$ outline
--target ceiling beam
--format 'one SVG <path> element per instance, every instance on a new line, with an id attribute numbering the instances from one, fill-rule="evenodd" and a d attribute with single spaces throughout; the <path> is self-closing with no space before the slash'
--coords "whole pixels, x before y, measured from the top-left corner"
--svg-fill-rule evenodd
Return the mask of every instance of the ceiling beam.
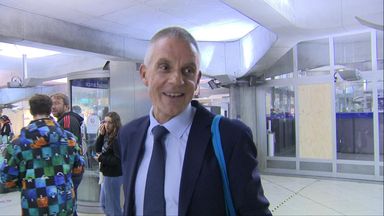
<path id="1" fill-rule="evenodd" d="M 148 41 L 134 39 L 111 33 L 100 31 L 83 26 L 44 16 L 31 13 L 17 9 L 0 5 L 0 41 L 16 44 L 30 45 L 35 43 L 53 46 L 49 49 L 59 48 L 57 49 L 66 48 L 80 50 L 112 57 L 134 60 L 143 59 L 144 54 Z"/>

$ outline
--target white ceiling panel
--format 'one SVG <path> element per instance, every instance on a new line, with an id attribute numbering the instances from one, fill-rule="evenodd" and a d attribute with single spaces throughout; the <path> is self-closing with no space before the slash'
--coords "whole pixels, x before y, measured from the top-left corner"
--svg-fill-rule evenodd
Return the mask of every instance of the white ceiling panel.
<path id="1" fill-rule="evenodd" d="M 359 25 L 355 17 L 356 16 L 365 18 L 375 23 L 383 25 L 383 0 L 368 0 L 364 1 L 360 0 L 320 0 L 322 1 L 314 0 L 295 0 L 295 20 L 297 25 L 303 28 L 314 29 L 354 26 Z"/>
<path id="2" fill-rule="evenodd" d="M 102 19 L 110 21 L 124 25 L 131 25 L 135 24 L 141 26 L 139 25 L 146 24 L 150 24 L 154 22 L 158 22 L 160 20 L 155 20 L 155 18 L 163 18 L 165 23 L 166 22 L 171 22 L 178 19 L 169 15 L 156 10 L 146 5 L 142 4 L 143 5 L 136 5 L 126 9 L 124 9 L 108 14 L 101 17 Z M 172 19 L 170 20 L 167 19 Z"/>
<path id="3" fill-rule="evenodd" d="M 123 32 L 129 34 L 129 30 L 132 26 L 143 30 L 140 37 L 142 39 L 149 39 L 158 30 L 167 26 L 174 25 L 182 26 L 186 25 L 186 22 L 179 18 L 175 17 L 171 15 L 155 9 L 146 5 L 135 5 L 128 9 L 124 9 L 101 17 L 102 19 L 123 25 L 125 25 L 125 28 L 120 30 Z"/>
<path id="4" fill-rule="evenodd" d="M 325 0 L 321 1 L 309 0 L 306 2 L 303 0 L 297 0 L 302 3 L 295 5 L 295 24 L 302 28 L 320 28 L 333 27 L 337 27 L 342 25 L 342 16 L 340 16 L 342 9 L 342 4 L 341 0 Z M 333 7 L 326 7 L 327 4 L 331 4 Z M 324 8 L 327 8 L 327 11 L 325 13 Z"/>
<path id="5" fill-rule="evenodd" d="M 77 10 L 73 10 L 70 6 L 62 3 L 62 1 L 52 0 L 41 0 L 37 1 L 31 0 L 19 0 L 15 1 L 5 0 L 1 0 L 0 3 L 11 7 L 26 11 L 32 13 L 65 21 L 72 23 L 79 24 L 87 24 L 87 20 L 88 20 L 92 17 L 88 15 L 83 13 L 82 13 Z"/>
<path id="6" fill-rule="evenodd" d="M 172 1 L 164 0 L 159 1 L 155 0 L 144 3 L 147 5 L 155 9 L 172 15 L 181 19 L 196 21 L 195 24 L 199 24 L 212 21 L 216 18 L 221 18 L 219 17 L 227 16 L 228 18 L 232 17 L 237 14 L 237 12 L 229 9 L 226 5 L 217 0 L 203 1 L 205 0 L 188 1 L 184 1 L 170 0 Z"/>
<path id="7" fill-rule="evenodd" d="M 239 39 L 258 25 L 250 19 L 242 15 L 219 0 L 119 0 L 110 1 L 100 0 L 68 0 L 64 1 L 56 0 L 0 0 L 0 4 L 37 14 L 62 20 L 100 30 L 128 36 L 140 39 L 149 39 L 156 31 L 167 26 L 181 26 L 190 29 L 203 27 L 205 25 L 215 26 L 215 28 L 220 28 L 228 23 L 231 24 L 238 22 L 248 23 L 248 29 L 244 32 L 239 33 L 236 39 Z M 200 34 L 198 40 L 212 41 L 212 34 L 205 38 Z M 233 40 L 233 37 L 226 40 Z M 225 40 L 222 36 L 220 40 Z"/>
<path id="8" fill-rule="evenodd" d="M 137 36 L 142 34 L 140 30 L 135 26 L 131 26 L 127 27 L 127 25 L 125 25 L 102 19 L 96 18 L 91 18 L 87 20 L 86 19 L 84 24 L 82 24 L 82 25 L 95 29 L 116 34 L 123 35 L 128 37 L 137 39 L 141 39 L 141 38 Z"/>
<path id="9" fill-rule="evenodd" d="M 21 1 L 13 0 L 1 0 L 0 3 L 1 4 L 6 5 L 10 7 L 20 9 L 31 12 L 38 11 L 39 8 L 41 8 L 41 5 L 44 5 L 44 2 L 35 1 L 31 0 L 19 0 Z"/>
<path id="10" fill-rule="evenodd" d="M 146 2 L 143 0 L 126 0 L 122 1 L 114 0 L 109 1 L 101 0 L 64 0 L 66 1 L 61 1 L 60 5 L 64 6 L 70 9 L 78 11 L 78 12 L 88 14 L 88 15 L 97 17 L 111 13 L 113 13 L 119 10 L 125 9 L 141 3 Z M 60 0 L 56 0 L 54 1 L 58 1 Z"/>
<path id="11" fill-rule="evenodd" d="M 247 17 L 242 15 L 238 11 L 234 10 L 225 4 L 218 0 L 212 0 L 208 1 L 200 0 L 191 1 L 163 0 L 161 1 L 154 0 L 144 3 L 158 10 L 172 15 L 186 21 L 191 26 L 185 26 L 190 30 L 193 28 L 200 28 L 206 26 L 208 26 L 216 28 L 220 28 L 227 24 L 231 24 L 239 22 L 245 23 L 250 27 L 242 34 L 238 34 L 237 39 L 241 38 L 247 33 L 258 26 L 258 24 L 252 20 Z M 205 38 L 200 35 L 199 40 L 212 41 L 212 39 L 209 35 Z M 229 38 L 227 39 L 217 39 L 220 40 L 234 40 L 234 38 Z"/>

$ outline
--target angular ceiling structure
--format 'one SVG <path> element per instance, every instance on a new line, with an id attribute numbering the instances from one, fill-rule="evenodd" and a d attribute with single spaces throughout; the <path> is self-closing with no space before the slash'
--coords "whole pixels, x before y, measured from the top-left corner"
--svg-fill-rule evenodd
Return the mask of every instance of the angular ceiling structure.
<path id="1" fill-rule="evenodd" d="M 269 67 L 298 42 L 333 34 L 343 34 L 349 32 L 366 30 L 375 27 L 379 28 L 383 26 L 383 0 L 260 0 L 159 0 L 119 0 L 107 2 L 100 0 L 71 0 L 63 1 L 41 0 L 0 0 L 0 42 L 43 48 L 60 52 L 59 56 L 28 60 L 29 76 L 64 76 L 69 72 L 78 71 L 93 67 L 102 67 L 106 60 L 123 59 L 141 62 L 143 58 L 149 38 L 158 30 L 167 26 L 182 26 L 192 32 L 199 41 L 201 48 L 203 60 L 202 70 L 205 75 L 212 76 L 225 75 L 236 78 L 243 77 L 248 75 L 263 76 Z M 20 72 L 21 61 L 11 60 L 6 57 L 0 57 L 0 86 L 4 86 L 4 78 Z"/>

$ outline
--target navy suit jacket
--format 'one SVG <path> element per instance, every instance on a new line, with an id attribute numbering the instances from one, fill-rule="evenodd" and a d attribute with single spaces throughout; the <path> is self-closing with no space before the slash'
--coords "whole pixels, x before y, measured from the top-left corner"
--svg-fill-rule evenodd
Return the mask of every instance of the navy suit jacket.
<path id="1" fill-rule="evenodd" d="M 190 131 L 185 154 L 181 178 L 179 196 L 179 209 L 178 211 L 180 216 L 201 216 L 205 215 L 210 216 L 225 216 L 226 214 L 223 188 L 219 165 L 215 156 L 212 144 L 210 128 L 214 115 L 203 107 L 196 101 L 192 101 L 192 106 L 196 107 L 196 111 Z M 257 153 L 255 145 L 252 139 L 252 134 L 250 129 L 238 120 L 231 120 L 227 118 L 222 118 L 219 128 L 220 128 L 223 152 L 226 160 L 231 192 L 237 215 L 272 215 L 268 209 L 269 203 L 264 195 L 257 167 L 258 163 L 256 159 Z M 119 137 L 119 142 L 121 146 L 121 158 L 123 173 L 123 179 L 125 200 L 124 207 L 124 215 L 135 215 L 135 182 L 138 169 L 143 155 L 144 145 L 147 130 L 149 126 L 149 117 L 145 116 L 135 120 L 127 124 L 120 130 Z"/>

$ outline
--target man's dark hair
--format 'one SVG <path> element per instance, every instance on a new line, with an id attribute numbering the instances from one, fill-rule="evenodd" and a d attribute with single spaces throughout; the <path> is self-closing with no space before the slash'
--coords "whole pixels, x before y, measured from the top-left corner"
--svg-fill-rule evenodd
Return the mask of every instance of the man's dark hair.
<path id="1" fill-rule="evenodd" d="M 51 95 L 51 97 L 57 99 L 61 99 L 63 101 L 64 105 L 70 106 L 69 105 L 69 97 L 66 95 L 62 93 L 58 93 Z"/>
<path id="2" fill-rule="evenodd" d="M 29 101 L 30 108 L 30 112 L 33 116 L 38 115 L 50 115 L 52 106 L 52 102 L 51 98 L 47 95 L 41 94 L 36 94 L 30 98 Z"/>
<path id="3" fill-rule="evenodd" d="M 78 114 L 81 114 L 82 112 L 82 110 L 80 106 L 78 105 L 76 105 L 72 107 L 72 111 Z"/>

